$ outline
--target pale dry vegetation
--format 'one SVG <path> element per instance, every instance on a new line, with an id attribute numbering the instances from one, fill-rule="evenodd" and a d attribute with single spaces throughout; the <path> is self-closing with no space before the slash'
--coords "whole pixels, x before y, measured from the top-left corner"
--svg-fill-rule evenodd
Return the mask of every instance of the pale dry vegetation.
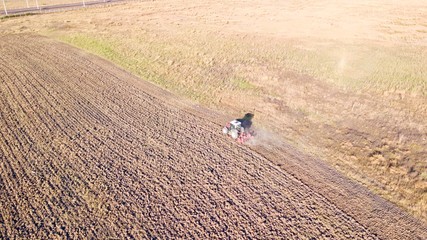
<path id="1" fill-rule="evenodd" d="M 103 57 L 145 79 L 209 107 L 237 116 L 246 111 L 255 111 L 257 124 L 270 129 L 297 147 L 326 161 L 351 178 L 356 180 L 425 221 L 427 217 L 427 135 L 427 82 L 427 5 L 421 1 L 390 2 L 386 1 L 360 1 L 356 3 L 327 0 L 311 1 L 232 1 L 176 1 L 130 2 L 120 6 L 95 8 L 69 12 L 2 20 L 0 32 L 37 32 L 73 45 Z"/>

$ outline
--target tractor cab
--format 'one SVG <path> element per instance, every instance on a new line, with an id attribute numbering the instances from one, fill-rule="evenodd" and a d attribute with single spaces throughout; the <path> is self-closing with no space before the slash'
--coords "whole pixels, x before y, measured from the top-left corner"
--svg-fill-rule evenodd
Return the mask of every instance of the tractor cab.
<path id="1" fill-rule="evenodd" d="M 230 122 L 230 130 L 234 129 L 239 130 L 241 127 L 241 122 L 236 120 L 234 120 Z"/>

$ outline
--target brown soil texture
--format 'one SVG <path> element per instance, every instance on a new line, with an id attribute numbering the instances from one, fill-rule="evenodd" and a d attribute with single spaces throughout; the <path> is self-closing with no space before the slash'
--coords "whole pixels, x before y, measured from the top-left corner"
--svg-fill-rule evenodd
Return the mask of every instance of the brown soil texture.
<path id="1" fill-rule="evenodd" d="M 191 104 L 114 66 L 106 61 L 46 38 L 32 35 L 8 35 L 0 38 L 0 239 L 104 238 L 184 238 L 335 239 L 425 239 L 427 232 L 425 224 L 407 214 L 392 204 L 374 195 L 363 187 L 348 180 L 319 160 L 303 154 L 283 142 L 252 146 L 237 144 L 221 134 L 221 124 L 230 118 Z"/>

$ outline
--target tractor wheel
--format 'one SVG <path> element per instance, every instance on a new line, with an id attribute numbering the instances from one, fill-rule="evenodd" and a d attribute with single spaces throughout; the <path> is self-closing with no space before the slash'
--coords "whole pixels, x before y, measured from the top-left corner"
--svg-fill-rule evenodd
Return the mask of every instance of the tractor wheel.
<path id="1" fill-rule="evenodd" d="M 230 132 L 230 134 L 233 139 L 237 139 L 238 137 L 238 131 L 236 129 L 232 129 Z"/>
<path id="2" fill-rule="evenodd" d="M 228 132 L 228 128 L 226 127 L 225 126 L 222 130 L 223 134 L 227 134 Z"/>

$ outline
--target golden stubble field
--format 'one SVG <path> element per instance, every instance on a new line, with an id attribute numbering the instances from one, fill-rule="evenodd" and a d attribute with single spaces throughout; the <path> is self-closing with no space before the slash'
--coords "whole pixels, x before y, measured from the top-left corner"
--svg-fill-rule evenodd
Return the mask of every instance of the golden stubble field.
<path id="1" fill-rule="evenodd" d="M 328 0 L 306 1 L 178 1 L 128 2 L 121 5 L 83 9 L 69 12 L 1 19 L 0 33 L 38 33 L 73 45 L 105 58 L 142 78 L 198 103 L 227 114 L 239 116 L 246 111 L 254 111 L 257 127 L 264 129 L 260 144 L 274 145 L 274 138 L 284 139 L 299 149 L 320 158 L 346 175 L 425 221 L 427 217 L 427 81 L 427 5 L 421 1 L 336 1 Z"/>

